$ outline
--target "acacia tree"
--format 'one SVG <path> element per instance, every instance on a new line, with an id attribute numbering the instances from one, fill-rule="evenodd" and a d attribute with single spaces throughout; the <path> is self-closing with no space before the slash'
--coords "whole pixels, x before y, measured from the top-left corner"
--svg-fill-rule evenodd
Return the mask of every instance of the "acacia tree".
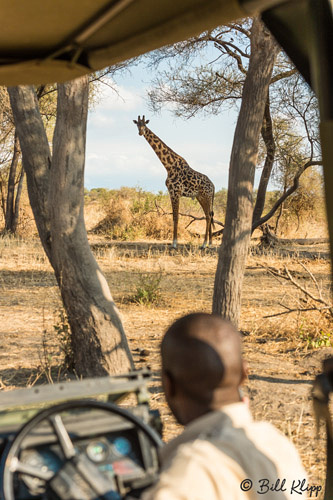
<path id="1" fill-rule="evenodd" d="M 242 286 L 251 233 L 253 204 L 252 197 L 255 171 L 259 145 L 259 139 L 268 91 L 276 56 L 279 50 L 274 40 L 259 19 L 255 18 L 253 22 L 251 33 L 251 52 L 249 65 L 244 84 L 241 105 L 236 127 L 231 155 L 229 170 L 228 193 L 224 233 L 219 253 L 217 268 L 215 276 L 213 300 L 213 312 L 221 315 L 238 325 L 240 314 Z"/>
<path id="2" fill-rule="evenodd" d="M 238 73 L 234 72 L 230 65 L 223 66 L 223 71 L 212 71 L 212 67 L 204 68 L 206 73 L 203 78 L 196 78 L 198 85 L 193 94 L 185 84 L 184 95 L 181 91 L 181 109 L 195 111 L 203 108 L 215 111 L 225 102 L 234 104 L 236 99 L 242 98 L 241 105 L 236 127 L 230 162 L 226 216 L 222 244 L 220 248 L 214 286 L 213 305 L 213 312 L 221 314 L 237 325 L 239 321 L 241 293 L 246 260 L 251 234 L 253 206 L 252 197 L 255 169 L 257 160 L 259 141 L 267 98 L 275 61 L 279 50 L 272 37 L 258 18 L 254 18 L 250 31 L 247 25 L 236 24 L 236 34 L 246 34 L 250 39 L 251 45 L 250 49 L 234 43 L 234 39 L 230 37 L 231 27 L 222 28 L 217 37 L 214 38 L 214 44 L 223 55 L 231 56 L 232 63 L 236 63 Z M 199 44 L 205 44 L 214 37 L 210 32 L 201 36 Z M 161 96 L 150 94 L 155 107 Z M 168 85 L 158 89 L 169 94 Z M 248 65 L 245 69 L 243 59 L 248 60 Z"/>
<path id="3" fill-rule="evenodd" d="M 175 115 L 190 118 L 200 111 L 217 114 L 224 107 L 233 106 L 242 98 L 239 117 L 237 123 L 230 163 L 227 211 L 214 288 L 213 311 L 224 315 L 237 324 L 239 319 L 242 282 L 250 235 L 253 230 L 276 212 L 272 210 L 269 215 L 263 216 L 267 186 L 272 173 L 276 152 L 272 108 L 281 110 L 283 99 L 276 105 L 278 95 L 275 89 L 284 87 L 286 79 L 292 78 L 297 72 L 256 18 L 250 28 L 250 21 L 224 26 L 158 52 L 153 56 L 152 63 L 156 64 L 162 61 L 171 61 L 170 66 L 154 82 L 154 86 L 149 95 L 153 109 L 158 110 L 166 103 L 176 104 Z M 254 209 L 252 199 L 254 172 L 257 160 L 258 140 L 260 133 L 266 153 Z M 218 56 L 208 64 L 188 68 L 200 51 L 207 48 L 211 43 L 218 52 Z M 176 55 L 181 62 L 175 70 L 172 58 Z M 292 192 L 288 188 L 281 198 L 280 203 Z M 260 126 L 258 137 L 257 130 L 258 122 Z M 299 175 L 295 180 L 296 188 Z M 269 75 L 268 83 L 264 79 Z"/>
<path id="4" fill-rule="evenodd" d="M 75 369 L 79 376 L 98 376 L 110 373 L 124 372 L 133 367 L 133 363 L 120 317 L 103 274 L 96 262 L 89 246 L 83 216 L 85 147 L 88 104 L 88 77 L 83 77 L 74 81 L 58 85 L 57 114 L 52 150 L 51 154 L 48 139 L 39 108 L 36 91 L 33 86 L 12 87 L 8 89 L 16 128 L 22 152 L 23 164 L 27 176 L 28 192 L 40 238 L 45 251 L 54 270 L 68 318 L 71 330 Z"/>

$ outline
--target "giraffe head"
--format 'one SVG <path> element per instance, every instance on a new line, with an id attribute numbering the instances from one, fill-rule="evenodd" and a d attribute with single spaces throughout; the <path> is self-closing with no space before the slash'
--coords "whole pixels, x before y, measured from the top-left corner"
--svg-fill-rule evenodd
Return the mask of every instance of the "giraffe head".
<path id="1" fill-rule="evenodd" d="M 149 122 L 149 120 L 145 120 L 145 116 L 143 115 L 141 120 L 140 116 L 138 116 L 138 120 L 133 120 L 133 121 L 137 126 L 139 131 L 139 135 L 143 135 L 144 131 L 144 130 L 146 126 Z"/>

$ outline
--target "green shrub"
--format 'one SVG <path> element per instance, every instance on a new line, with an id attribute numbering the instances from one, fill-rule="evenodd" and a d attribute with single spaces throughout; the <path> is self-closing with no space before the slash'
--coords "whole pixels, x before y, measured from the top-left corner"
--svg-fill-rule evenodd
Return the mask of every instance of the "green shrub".
<path id="1" fill-rule="evenodd" d="M 323 347 L 333 347 L 333 337 L 332 333 L 323 331 L 324 330 L 320 330 L 319 333 L 315 334 L 301 332 L 299 335 L 300 339 L 304 341 L 306 344 L 308 348 L 312 348 L 313 349 Z"/>
<path id="2" fill-rule="evenodd" d="M 160 192 L 156 194 L 137 188 L 123 187 L 117 190 L 96 189 L 86 193 L 86 202 L 99 202 L 106 216 L 94 227 L 93 232 L 107 236 L 112 239 L 125 240 L 153 239 L 158 240 L 171 240 L 173 233 L 173 225 L 171 204 L 169 194 Z M 189 240 L 193 235 L 203 237 L 205 229 L 205 219 L 195 222 L 188 227 L 191 218 L 180 215 L 178 229 L 178 238 Z M 189 198 L 182 197 L 180 201 L 180 213 L 203 217 L 203 212 L 197 200 Z M 226 201 L 226 190 L 222 190 L 216 194 L 216 201 L 215 216 L 217 220 L 223 220 L 221 213 L 224 209 Z"/>
<path id="3" fill-rule="evenodd" d="M 159 303 L 161 299 L 161 294 L 160 285 L 162 278 L 162 274 L 161 272 L 157 274 L 146 273 L 141 275 L 138 282 L 136 286 L 136 292 L 132 298 L 133 302 L 136 302 L 142 305 L 155 305 Z"/>

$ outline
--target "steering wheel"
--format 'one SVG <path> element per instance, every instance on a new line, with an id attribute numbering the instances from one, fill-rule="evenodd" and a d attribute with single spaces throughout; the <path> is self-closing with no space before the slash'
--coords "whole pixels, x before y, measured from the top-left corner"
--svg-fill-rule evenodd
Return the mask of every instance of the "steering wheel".
<path id="1" fill-rule="evenodd" d="M 20 455 L 22 448 L 22 441 L 45 420 L 49 421 L 65 458 L 61 471 L 67 467 L 80 476 L 80 480 L 94 492 L 92 498 L 106 500 L 120 498 L 116 481 L 112 484 L 89 459 L 86 455 L 76 450 L 66 428 L 60 414 L 65 411 L 80 409 L 98 409 L 115 414 L 132 423 L 134 427 L 141 430 L 149 439 L 157 450 L 163 443 L 157 433 L 145 423 L 130 412 L 115 405 L 116 404 L 92 400 L 79 400 L 59 404 L 43 410 L 37 414 L 20 429 L 4 453 L 2 465 L 3 473 L 3 500 L 15 500 L 14 491 L 14 473 L 20 473 L 44 480 L 47 486 L 52 486 L 50 482 L 58 473 L 43 470 L 20 461 Z M 59 498 L 63 498 L 58 488 L 56 492 Z M 80 486 L 75 484 L 76 492 Z M 70 498 L 80 498 L 80 496 L 71 496 Z M 71 474 L 69 469 L 66 474 Z M 64 497 L 69 498 L 67 493 Z"/>

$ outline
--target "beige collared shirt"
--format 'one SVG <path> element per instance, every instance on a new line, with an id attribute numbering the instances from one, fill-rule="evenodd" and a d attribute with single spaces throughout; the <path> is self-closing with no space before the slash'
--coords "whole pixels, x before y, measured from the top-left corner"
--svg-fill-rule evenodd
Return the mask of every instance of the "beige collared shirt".
<path id="1" fill-rule="evenodd" d="M 187 425 L 183 433 L 165 446 L 161 453 L 162 470 L 158 482 L 143 494 L 142 500 L 280 500 L 306 498 L 306 493 L 298 494 L 308 485 L 306 474 L 296 450 L 292 443 L 272 425 L 266 422 L 254 422 L 247 406 L 243 402 L 224 406 L 221 410 L 208 413 Z"/>

